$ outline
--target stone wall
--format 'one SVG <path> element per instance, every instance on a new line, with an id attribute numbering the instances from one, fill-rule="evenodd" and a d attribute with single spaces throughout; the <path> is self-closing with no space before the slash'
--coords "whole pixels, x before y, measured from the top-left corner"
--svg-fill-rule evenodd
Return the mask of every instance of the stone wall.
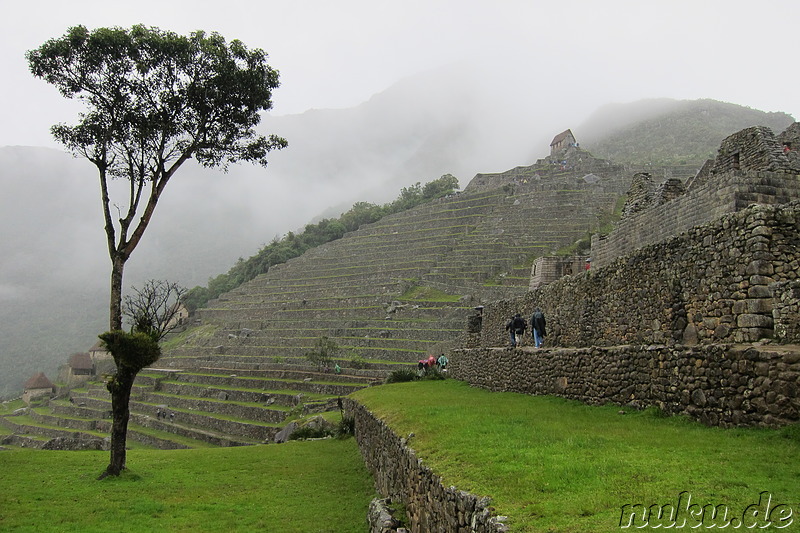
<path id="1" fill-rule="evenodd" d="M 800 199 L 800 183 L 796 174 L 764 171 L 737 171 L 712 178 L 702 187 L 690 189 L 684 194 L 664 203 L 636 213 L 620 220 L 614 232 L 604 237 L 594 237 L 592 241 L 592 266 L 605 266 L 615 259 L 643 246 L 659 242 L 699 225 L 705 224 L 755 203 L 768 204 L 778 204 Z"/>
<path id="2" fill-rule="evenodd" d="M 574 275 L 586 270 L 589 258 L 588 256 L 570 256 L 566 257 L 556 256 L 544 256 L 535 260 L 531 268 L 531 273 L 529 285 L 529 289 L 533 290 L 539 287 L 553 282 L 567 275 Z"/>
<path id="3" fill-rule="evenodd" d="M 520 312 L 529 317 L 535 306 L 541 307 L 547 318 L 549 331 L 544 346 L 580 347 L 631 344 L 686 344 L 730 342 L 750 342 L 773 337 L 775 321 L 780 320 L 783 342 L 796 342 L 799 338 L 796 325 L 798 294 L 797 286 L 784 284 L 800 279 L 800 203 L 781 206 L 758 205 L 724 217 L 659 243 L 644 247 L 603 267 L 565 278 L 537 289 L 518 299 L 494 302 L 484 308 L 479 345 L 486 348 L 508 345 L 504 324 L 513 313 Z"/>
<path id="4" fill-rule="evenodd" d="M 456 532 L 497 533 L 507 530 L 497 517 L 492 517 L 489 507 L 489 498 L 481 498 L 451 486 L 445 487 L 438 476 L 425 466 L 408 445 L 406 439 L 397 436 L 385 422 L 374 416 L 362 405 L 345 397 L 344 406 L 347 414 L 354 417 L 356 439 L 367 467 L 375 480 L 376 489 L 382 496 L 405 505 L 406 515 L 410 523 L 408 527 L 412 533 Z"/>
<path id="5" fill-rule="evenodd" d="M 790 343 L 800 343 L 800 281 L 795 281 L 775 283 L 769 286 L 773 293 L 773 308 L 774 334 L 776 338 L 783 342 Z"/>
<path id="6" fill-rule="evenodd" d="M 740 131 L 724 139 L 721 145 L 716 158 L 713 173 L 721 173 L 733 170 L 751 170 L 792 171 L 792 166 L 783 152 L 782 145 L 769 128 L 762 126 L 754 126 Z"/>
<path id="7" fill-rule="evenodd" d="M 679 180 L 668 180 L 657 187 L 648 173 L 634 175 L 623 215 L 614 232 L 604 237 L 594 237 L 592 244 L 593 266 L 604 266 L 617 258 L 645 245 L 655 243 L 753 204 L 783 204 L 800 199 L 800 165 L 792 152 L 784 153 L 782 144 L 797 135 L 800 127 L 796 122 L 777 138 L 767 127 L 752 127 L 733 134 L 724 140 L 713 163 L 709 162 L 684 188 Z"/>
<path id="8" fill-rule="evenodd" d="M 486 349 L 459 350 L 451 353 L 448 371 L 452 377 L 492 391 L 508 391 L 539 395 L 554 395 L 596 405 L 610 402 L 635 408 L 658 407 L 668 414 L 684 414 L 709 425 L 730 426 L 762 426 L 775 427 L 800 421 L 800 351 L 781 346 L 749 346 L 728 344 L 691 347 L 658 345 L 602 347 L 571 349 Z"/>

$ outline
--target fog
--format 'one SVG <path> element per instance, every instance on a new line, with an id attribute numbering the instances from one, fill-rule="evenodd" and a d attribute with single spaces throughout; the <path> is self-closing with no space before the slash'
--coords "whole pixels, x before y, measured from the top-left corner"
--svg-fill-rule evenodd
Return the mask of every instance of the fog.
<path id="1" fill-rule="evenodd" d="M 781 0 L 755 4 L 743 1 L 574 1 L 562 4 L 526 1 L 412 0 L 391 3 L 359 0 L 291 2 L 201 1 L 114 3 L 85 0 L 68 2 L 35 0 L 4 5 L 0 28 L 0 178 L 4 187 L 0 202 L 0 369 L 0 395 L 10 381 L 16 387 L 35 370 L 48 371 L 74 351 L 89 349 L 107 323 L 109 262 L 102 225 L 96 170 L 85 161 L 67 156 L 49 134 L 51 124 L 75 122 L 80 106 L 30 74 L 23 54 L 78 23 L 94 27 L 143 23 L 182 33 L 202 28 L 268 51 L 270 64 L 281 72 L 281 86 L 274 94 L 275 109 L 265 115 L 260 131 L 285 136 L 290 147 L 271 154 L 268 168 L 234 165 L 227 174 L 186 164 L 171 181 L 140 244 L 125 268 L 126 289 L 152 278 L 174 280 L 188 287 L 201 284 L 271 241 L 321 216 L 334 216 L 361 200 L 379 203 L 394 199 L 402 187 L 452 173 L 464 187 L 477 172 L 494 172 L 529 164 L 546 154 L 551 137 L 569 127 L 581 141 L 579 125 L 603 105 L 649 98 L 711 98 L 769 111 L 783 111 L 800 117 L 796 89 L 800 76 L 784 53 L 794 47 L 796 5 Z M 606 108 L 609 126 L 616 123 L 613 108 Z"/>
<path id="2" fill-rule="evenodd" d="M 148 279 L 168 279 L 189 287 L 205 284 L 210 277 L 226 271 L 241 257 L 247 258 L 264 245 L 323 216 L 337 216 L 357 201 L 383 203 L 395 199 L 403 186 L 430 181 L 450 172 L 458 177 L 463 187 L 478 171 L 496 171 L 527 163 L 547 153 L 552 133 L 565 127 L 560 116 L 547 122 L 524 113 L 512 114 L 498 103 L 482 104 L 480 85 L 468 81 L 469 69 L 451 67 L 410 77 L 350 109 L 312 110 L 297 115 L 266 116 L 260 130 L 288 138 L 290 147 L 270 155 L 267 168 L 245 164 L 231 166 L 227 173 L 187 163 L 169 182 L 143 239 L 125 267 L 125 289 L 138 286 Z M 52 148 L 0 147 L 0 175 L 5 193 L 0 200 L 0 223 L 6 229 L 0 242 L 0 334 L 5 342 L 0 358 L 7 387 L 15 388 L 35 371 L 46 370 L 54 378 L 55 366 L 76 351 L 86 351 L 106 327 L 110 263 L 105 242 L 96 169 L 88 162 Z"/>

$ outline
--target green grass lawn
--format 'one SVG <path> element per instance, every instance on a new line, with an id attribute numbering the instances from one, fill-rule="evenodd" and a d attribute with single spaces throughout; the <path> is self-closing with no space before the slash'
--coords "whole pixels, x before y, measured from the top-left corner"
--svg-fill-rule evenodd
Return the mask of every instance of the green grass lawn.
<path id="1" fill-rule="evenodd" d="M 450 380 L 393 384 L 361 390 L 352 395 L 388 423 L 400 437 L 415 433 L 408 443 L 425 463 L 442 476 L 442 483 L 480 495 L 490 495 L 498 515 L 507 515 L 511 531 L 604 533 L 619 530 L 622 506 L 640 504 L 644 506 L 677 504 L 680 492 L 687 491 L 699 506 L 724 504 L 739 519 L 749 505 L 758 503 L 761 491 L 770 491 L 773 505 L 787 503 L 794 510 L 794 523 L 781 531 L 800 531 L 800 427 L 778 430 L 709 428 L 682 417 L 663 418 L 652 410 L 621 415 L 617 406 L 594 407 L 553 397 L 540 397 L 509 393 L 495 393 L 472 388 L 462 382 Z"/>
<path id="2" fill-rule="evenodd" d="M 354 439 L 298 442 L 294 441 L 285 444 L 246 447 L 165 451 L 153 450 L 133 450 L 128 452 L 128 470 L 118 478 L 96 479 L 108 463 L 108 452 L 58 452 L 23 450 L 0 450 L 0 531 L 27 532 L 279 532 L 315 533 L 365 532 L 368 503 L 375 496 L 371 477 L 365 469 Z"/>
<path id="3" fill-rule="evenodd" d="M 516 532 L 604 533 L 619 530 L 623 505 L 661 506 L 677 503 L 682 491 L 701 507 L 723 505 L 737 518 L 767 490 L 772 496 L 772 507 L 785 503 L 794 513 L 793 524 L 779 531 L 800 531 L 800 426 L 776 430 L 709 428 L 680 417 L 664 418 L 654 411 L 618 413 L 619 406 L 593 407 L 557 398 L 483 391 L 452 380 L 394 384 L 364 389 L 353 394 L 402 436 L 415 433 L 409 442 L 428 466 L 441 475 L 443 484 L 490 497 L 497 514 L 508 516 L 507 524 Z M 119 478 L 96 479 L 108 462 L 108 452 L 57 452 L 17 449 L 0 451 L 0 531 L 29 532 L 178 532 L 255 531 L 278 532 L 364 532 L 366 512 L 374 491 L 353 439 L 289 443 L 281 445 L 167 451 L 134 449 L 128 452 L 129 469 Z"/>

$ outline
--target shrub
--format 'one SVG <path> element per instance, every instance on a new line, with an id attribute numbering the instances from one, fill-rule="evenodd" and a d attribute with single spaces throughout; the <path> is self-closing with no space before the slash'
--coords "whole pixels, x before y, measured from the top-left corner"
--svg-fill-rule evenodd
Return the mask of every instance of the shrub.
<path id="1" fill-rule="evenodd" d="M 446 374 L 442 372 L 437 368 L 430 368 L 419 378 L 422 380 L 442 380 L 446 379 Z"/>
<path id="2" fill-rule="evenodd" d="M 351 366 L 356 369 L 364 369 L 368 367 L 369 363 L 362 356 L 354 355 L 349 361 Z"/>
<path id="3" fill-rule="evenodd" d="M 329 367 L 333 357 L 340 351 L 340 349 L 336 342 L 326 336 L 321 336 L 315 343 L 314 349 L 305 355 L 309 362 L 316 365 L 320 370 L 324 367 Z"/>
<path id="4" fill-rule="evenodd" d="M 393 383 L 406 382 L 413 381 L 417 379 L 417 374 L 415 370 L 408 368 L 403 368 L 392 371 L 386 379 L 386 383 Z"/>
<path id="5" fill-rule="evenodd" d="M 343 416 L 340 420 L 337 426 L 335 433 L 335 437 L 342 439 L 355 435 L 355 422 L 354 417 L 350 416 Z"/>

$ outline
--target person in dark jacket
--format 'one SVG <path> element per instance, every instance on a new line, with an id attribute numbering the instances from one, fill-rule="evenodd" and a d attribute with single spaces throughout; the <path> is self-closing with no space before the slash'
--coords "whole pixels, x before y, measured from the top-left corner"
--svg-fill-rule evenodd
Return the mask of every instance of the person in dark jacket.
<path id="1" fill-rule="evenodd" d="M 521 341 L 527 327 L 527 323 L 518 312 L 506 323 L 505 329 L 510 332 L 510 339 L 511 347 L 514 348 Z"/>
<path id="2" fill-rule="evenodd" d="M 534 340 L 535 347 L 539 348 L 542 346 L 543 340 L 546 335 L 546 320 L 544 315 L 540 308 L 537 307 L 534 311 L 531 317 L 531 323 L 532 333 Z"/>

